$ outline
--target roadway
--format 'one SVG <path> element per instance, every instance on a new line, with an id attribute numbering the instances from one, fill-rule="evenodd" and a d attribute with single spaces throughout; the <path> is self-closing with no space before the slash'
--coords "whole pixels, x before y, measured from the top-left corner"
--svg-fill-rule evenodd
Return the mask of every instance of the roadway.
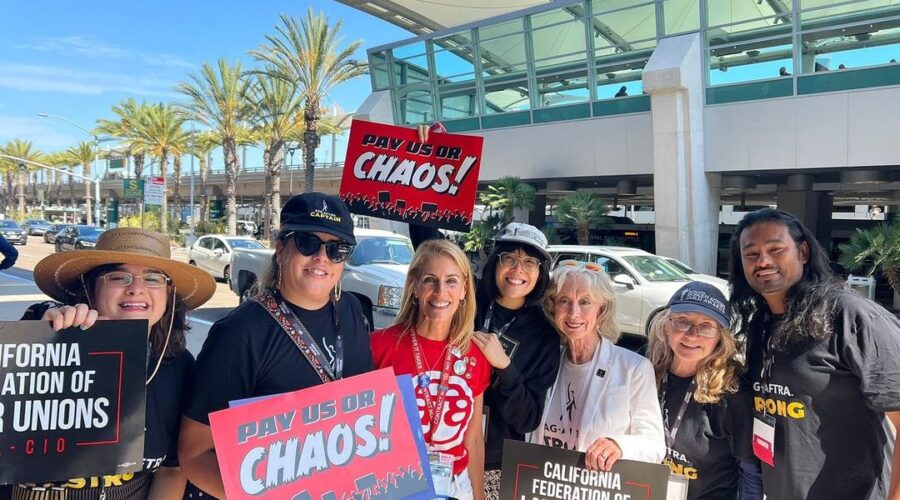
<path id="1" fill-rule="evenodd" d="M 50 299 L 34 285 L 32 272 L 37 262 L 54 251 L 53 245 L 44 243 L 41 236 L 30 236 L 26 246 L 15 246 L 19 253 L 19 257 L 14 267 L 0 272 L 0 321 L 18 320 L 29 305 Z M 188 349 L 196 356 L 202 346 L 211 325 L 238 304 L 238 298 L 225 283 L 218 282 L 215 294 L 205 305 L 188 315 L 191 330 L 187 335 Z M 187 251 L 183 249 L 173 249 L 173 259 L 187 262 Z"/>

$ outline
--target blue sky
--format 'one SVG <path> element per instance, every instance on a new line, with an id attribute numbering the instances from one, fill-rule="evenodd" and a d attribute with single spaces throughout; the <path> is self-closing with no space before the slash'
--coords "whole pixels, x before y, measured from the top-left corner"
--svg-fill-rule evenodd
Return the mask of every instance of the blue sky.
<path id="1" fill-rule="evenodd" d="M 365 58 L 365 49 L 410 37 L 410 33 L 378 19 L 333 1 L 294 2 L 286 0 L 256 0 L 249 2 L 197 0 L 188 2 L 167 0 L 113 2 L 94 0 L 62 1 L 33 0 L 5 3 L 3 28 L 0 32 L 0 144 L 15 138 L 30 140 L 42 151 L 60 150 L 88 138 L 85 133 L 62 121 L 38 117 L 38 112 L 61 115 L 91 129 L 98 118 L 113 118 L 110 107 L 130 97 L 151 102 L 171 102 L 181 98 L 172 89 L 202 64 L 224 58 L 253 63 L 247 52 L 263 43 L 265 34 L 272 33 L 281 13 L 303 16 L 308 6 L 329 16 L 332 21 L 343 20 L 344 41 L 362 40 L 364 44 L 357 57 Z M 347 111 L 355 110 L 370 92 L 369 77 L 365 76 L 341 86 L 332 93 L 333 101 Z M 331 140 L 323 140 L 318 155 L 330 158 Z M 248 152 L 248 164 L 261 164 L 261 155 Z M 338 146 L 338 160 L 343 159 L 343 148 Z"/>

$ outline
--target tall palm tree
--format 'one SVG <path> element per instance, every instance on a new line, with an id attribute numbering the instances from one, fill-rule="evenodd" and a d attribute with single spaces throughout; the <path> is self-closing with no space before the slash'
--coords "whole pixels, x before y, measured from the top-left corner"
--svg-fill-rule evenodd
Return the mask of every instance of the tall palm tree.
<path id="1" fill-rule="evenodd" d="M 210 170 L 211 156 L 211 152 L 220 145 L 220 141 L 216 135 L 208 131 L 194 133 L 193 153 L 197 158 L 199 162 L 200 181 L 199 186 L 201 201 L 201 206 L 200 221 L 205 222 L 209 222 L 209 197 L 206 186 Z"/>
<path id="2" fill-rule="evenodd" d="M 182 128 L 186 119 L 184 114 L 171 105 L 160 103 L 150 107 L 138 125 L 135 143 L 139 150 L 159 158 L 160 168 L 160 176 L 166 178 L 168 171 L 168 159 L 170 154 L 180 153 L 182 145 L 187 142 L 187 132 Z M 168 232 L 167 197 L 163 195 L 160 220 L 162 233 Z"/>
<path id="3" fill-rule="evenodd" d="M 518 177 L 506 176 L 488 186 L 488 191 L 481 194 L 480 201 L 492 209 L 502 211 L 504 225 L 508 224 L 513 221 L 515 210 L 530 210 L 534 207 L 535 188 L 529 184 L 521 181 Z"/>
<path id="4" fill-rule="evenodd" d="M 236 234 L 237 211 L 236 202 L 236 182 L 239 166 L 236 141 L 241 129 L 250 117 L 252 108 L 247 98 L 250 81 L 243 73 L 242 66 L 239 61 L 232 65 L 223 59 L 219 59 L 216 66 L 204 63 L 199 74 L 191 74 L 189 83 L 180 83 L 176 89 L 191 100 L 183 107 L 192 118 L 212 129 L 220 139 L 225 159 L 227 232 L 232 235 Z"/>
<path id="5" fill-rule="evenodd" d="M 253 86 L 249 98 L 253 105 L 252 127 L 263 144 L 263 156 L 265 172 L 265 212 L 264 239 L 271 240 L 273 236 L 273 229 L 280 227 L 280 210 L 281 204 L 280 179 L 286 151 L 286 138 L 298 135 L 301 123 L 296 116 L 300 108 L 300 100 L 296 85 L 287 81 L 273 78 L 257 73 L 253 79 Z"/>
<path id="6" fill-rule="evenodd" d="M 47 191 L 46 197 L 48 205 L 53 205 L 53 197 L 51 194 L 55 189 L 55 204 L 60 205 L 62 182 L 62 174 L 57 171 L 52 171 L 48 174 Z M 45 155 L 44 159 L 44 163 L 57 169 L 62 169 L 66 164 L 65 152 L 54 152 Z"/>
<path id="7" fill-rule="evenodd" d="M 145 154 L 137 141 L 139 125 L 151 107 L 144 101 L 139 103 L 131 97 L 111 108 L 117 119 L 98 119 L 95 134 L 104 134 L 118 137 L 127 148 L 126 156 L 132 158 L 135 177 L 141 180 L 145 161 Z M 143 212 L 143 199 L 138 199 L 137 203 L 139 212 Z"/>
<path id="8" fill-rule="evenodd" d="M 555 213 L 556 219 L 563 226 L 575 229 L 579 246 L 589 244 L 590 229 L 604 226 L 607 220 L 604 216 L 607 211 L 607 206 L 601 199 L 594 194 L 583 192 L 577 192 L 562 199 L 557 206 Z"/>
<path id="9" fill-rule="evenodd" d="M 91 178 L 91 165 L 94 160 L 95 150 L 92 142 L 83 141 L 68 149 L 69 159 L 73 164 L 81 165 L 82 169 L 82 174 L 84 177 Z M 84 181 L 85 191 L 85 201 L 86 223 L 91 226 L 93 217 L 92 206 L 92 187 L 91 182 Z"/>
<path id="10" fill-rule="evenodd" d="M 19 168 L 20 160 L 0 159 L 5 165 L 3 168 L 7 175 L 8 182 L 15 179 L 18 195 L 18 201 L 17 218 L 23 221 L 26 211 L 25 200 L 26 188 L 28 184 L 29 172 L 36 168 L 25 161 L 25 170 Z M 30 161 L 42 161 L 43 155 L 39 150 L 35 149 L 30 141 L 18 139 L 15 139 L 7 143 L 3 150 L 4 154 Z M 9 192 L 11 199 L 12 191 Z"/>
<path id="11" fill-rule="evenodd" d="M 365 73 L 366 65 L 353 59 L 353 54 L 361 45 L 361 41 L 355 41 L 343 47 L 341 35 L 342 22 L 338 20 L 333 26 L 323 13 L 315 14 L 310 7 L 305 17 L 299 20 L 285 15 L 281 15 L 281 25 L 275 27 L 278 34 L 266 36 L 268 43 L 251 52 L 253 56 L 267 65 L 266 74 L 296 84 L 301 92 L 305 130 L 303 141 L 305 172 L 304 191 L 309 192 L 314 190 L 315 151 L 319 141 L 317 122 L 321 119 L 323 101 L 335 86 Z"/>

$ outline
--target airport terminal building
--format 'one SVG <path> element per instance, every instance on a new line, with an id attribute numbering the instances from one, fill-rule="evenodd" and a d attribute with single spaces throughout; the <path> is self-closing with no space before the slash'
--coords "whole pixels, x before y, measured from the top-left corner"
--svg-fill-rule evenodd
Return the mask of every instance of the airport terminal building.
<path id="1" fill-rule="evenodd" d="M 595 192 L 630 216 L 636 211 L 652 210 L 656 252 L 686 261 L 702 272 L 715 272 L 722 222 L 734 224 L 743 211 L 774 204 L 799 216 L 826 243 L 862 224 L 842 225 L 842 219 L 882 219 L 900 184 L 900 0 L 443 0 L 340 0 L 349 5 L 410 30 L 415 37 L 368 50 L 373 92 L 356 115 L 360 119 L 406 125 L 442 121 L 450 131 L 485 136 L 481 184 L 512 174 L 536 186 L 538 207 L 527 216 L 532 224 L 543 226 L 556 201 L 574 191 Z"/>

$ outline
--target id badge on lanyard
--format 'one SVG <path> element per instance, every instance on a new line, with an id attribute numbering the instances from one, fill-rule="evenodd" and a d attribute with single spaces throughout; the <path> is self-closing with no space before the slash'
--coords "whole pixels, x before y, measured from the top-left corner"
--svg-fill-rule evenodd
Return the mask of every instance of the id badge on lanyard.
<path id="1" fill-rule="evenodd" d="M 452 455 L 432 450 L 428 452 L 429 462 L 431 472 L 434 486 L 435 494 L 440 497 L 450 497 L 450 487 L 452 482 L 454 457 Z"/>
<path id="2" fill-rule="evenodd" d="M 764 410 L 754 412 L 753 425 L 752 448 L 755 456 L 761 461 L 775 468 L 775 434 L 776 420 L 774 416 L 770 415 Z M 774 364 L 774 357 L 772 337 L 770 336 L 763 351 L 763 366 L 760 374 L 761 392 L 764 398 L 769 394 L 769 384 Z"/>

